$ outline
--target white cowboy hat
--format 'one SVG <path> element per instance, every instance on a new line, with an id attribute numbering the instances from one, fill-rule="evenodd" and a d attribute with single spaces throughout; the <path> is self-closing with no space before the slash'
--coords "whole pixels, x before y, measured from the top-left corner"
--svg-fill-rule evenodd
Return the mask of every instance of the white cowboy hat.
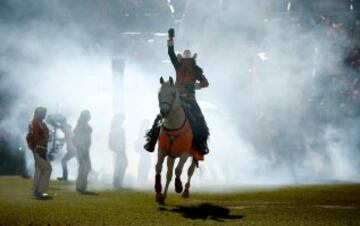
<path id="1" fill-rule="evenodd" d="M 192 55 L 190 50 L 187 49 L 186 51 L 185 49 L 182 55 L 182 56 L 184 59 L 188 59 L 191 58 L 196 59 L 197 55 L 196 53 L 193 55 Z"/>

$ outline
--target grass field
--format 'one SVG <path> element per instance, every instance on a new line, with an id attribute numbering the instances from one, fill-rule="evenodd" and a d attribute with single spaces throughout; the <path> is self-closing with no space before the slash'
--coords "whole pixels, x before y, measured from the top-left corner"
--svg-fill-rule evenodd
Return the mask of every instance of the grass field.
<path id="1" fill-rule="evenodd" d="M 72 191 L 71 186 L 67 185 L 62 182 L 52 181 L 48 194 L 54 196 L 52 200 L 42 201 L 31 199 L 31 180 L 17 177 L 0 177 L 0 225 L 147 225 L 267 225 L 360 225 L 360 184 L 289 187 L 279 189 L 244 191 L 223 194 L 219 193 L 212 194 L 208 193 L 194 193 L 189 200 L 182 199 L 176 194 L 170 194 L 166 206 L 159 206 L 154 201 L 154 196 L 153 192 L 125 191 L 98 191 L 98 195 L 81 195 Z"/>

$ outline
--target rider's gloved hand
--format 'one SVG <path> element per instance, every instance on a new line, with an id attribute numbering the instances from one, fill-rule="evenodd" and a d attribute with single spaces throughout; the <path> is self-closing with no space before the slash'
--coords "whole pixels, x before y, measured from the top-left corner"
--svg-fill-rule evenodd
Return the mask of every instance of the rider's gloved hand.
<path id="1" fill-rule="evenodd" d="M 175 36 L 175 30 L 172 28 L 171 27 L 168 31 L 168 35 L 170 40 L 172 40 Z"/>

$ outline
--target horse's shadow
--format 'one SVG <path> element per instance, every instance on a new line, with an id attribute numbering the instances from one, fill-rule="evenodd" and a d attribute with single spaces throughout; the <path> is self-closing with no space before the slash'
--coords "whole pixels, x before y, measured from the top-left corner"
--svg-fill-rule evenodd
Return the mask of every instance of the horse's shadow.
<path id="1" fill-rule="evenodd" d="M 206 220 L 208 219 L 220 222 L 222 222 L 227 219 L 232 220 L 236 220 L 241 219 L 245 216 L 241 215 L 230 215 L 230 209 L 208 203 L 201 203 L 201 204 L 194 206 L 182 206 L 178 205 L 173 208 L 169 209 L 162 207 L 159 208 L 160 211 L 169 211 L 177 213 L 180 213 L 184 218 L 193 219 L 191 220 L 200 219 Z"/>

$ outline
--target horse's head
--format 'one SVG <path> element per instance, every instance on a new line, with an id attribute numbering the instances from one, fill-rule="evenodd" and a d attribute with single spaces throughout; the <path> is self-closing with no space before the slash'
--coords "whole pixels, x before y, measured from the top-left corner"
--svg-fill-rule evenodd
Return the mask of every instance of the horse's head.
<path id="1" fill-rule="evenodd" d="M 170 80 L 165 82 L 163 78 L 161 76 L 160 81 L 161 87 L 158 96 L 160 111 L 160 113 L 163 118 L 167 118 L 170 114 L 171 112 L 175 110 L 180 106 L 181 106 L 181 103 L 178 92 L 176 88 L 172 77 L 168 78 Z"/>

